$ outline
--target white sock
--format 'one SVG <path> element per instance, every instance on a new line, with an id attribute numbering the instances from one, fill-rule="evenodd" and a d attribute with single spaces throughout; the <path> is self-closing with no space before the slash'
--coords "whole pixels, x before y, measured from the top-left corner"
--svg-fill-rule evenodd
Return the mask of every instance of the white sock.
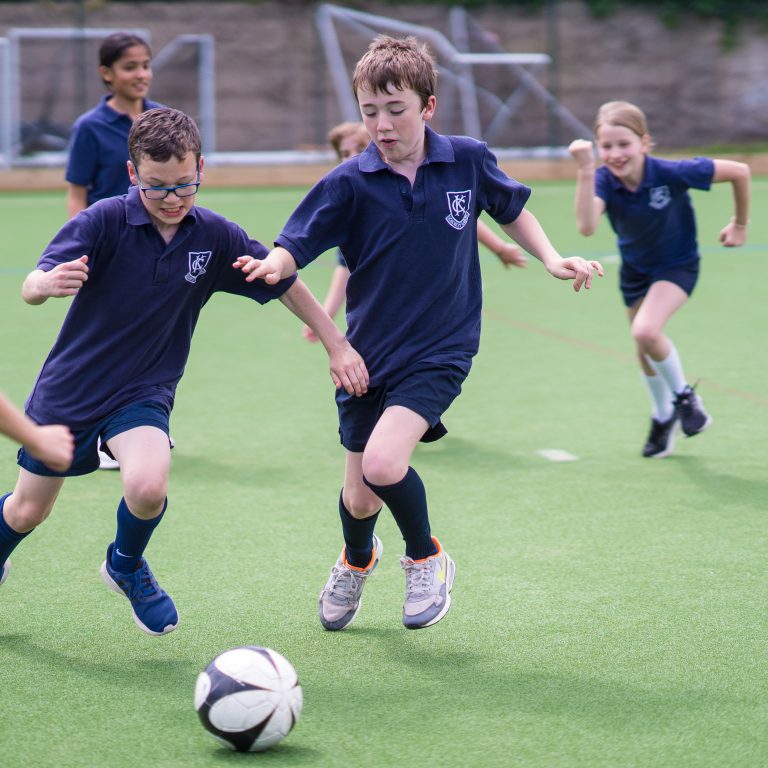
<path id="1" fill-rule="evenodd" d="M 649 376 L 643 373 L 643 378 L 650 393 L 653 405 L 653 418 L 658 421 L 667 422 L 672 416 L 674 411 L 673 404 L 673 394 L 669 386 L 661 375 L 657 375 Z"/>
<path id="2" fill-rule="evenodd" d="M 673 393 L 678 393 L 683 391 L 687 385 L 679 355 L 674 344 L 670 340 L 670 351 L 667 357 L 661 361 L 654 361 L 646 354 L 646 358 L 651 366 L 665 381 Z"/>

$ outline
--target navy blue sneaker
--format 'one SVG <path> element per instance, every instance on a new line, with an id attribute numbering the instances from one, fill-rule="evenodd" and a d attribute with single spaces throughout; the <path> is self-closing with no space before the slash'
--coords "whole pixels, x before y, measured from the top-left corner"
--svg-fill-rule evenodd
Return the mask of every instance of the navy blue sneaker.
<path id="1" fill-rule="evenodd" d="M 674 406 L 676 414 L 680 422 L 682 430 L 686 437 L 691 437 L 707 429 L 712 424 L 712 418 L 704 408 L 702 398 L 695 392 L 695 388 L 687 385 L 684 389 L 675 395 Z"/>
<path id="2" fill-rule="evenodd" d="M 131 573 L 123 573 L 114 570 L 111 565 L 112 543 L 108 548 L 106 558 L 101 567 L 101 574 L 104 581 L 109 588 L 126 596 L 131 604 L 134 621 L 144 632 L 154 636 L 164 635 L 177 628 L 179 621 L 178 613 L 170 596 L 159 587 L 145 559 L 141 559 L 138 569 Z"/>
<path id="3" fill-rule="evenodd" d="M 676 412 L 666 421 L 662 421 L 652 418 L 651 430 L 642 452 L 643 457 L 658 458 L 662 458 L 668 456 L 672 453 L 674 446 L 676 429 L 678 422 L 678 417 Z"/>

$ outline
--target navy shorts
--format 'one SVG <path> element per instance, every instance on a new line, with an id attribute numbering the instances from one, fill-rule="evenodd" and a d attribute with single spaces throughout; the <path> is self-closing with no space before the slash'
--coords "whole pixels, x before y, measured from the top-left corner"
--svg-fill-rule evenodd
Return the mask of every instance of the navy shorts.
<path id="1" fill-rule="evenodd" d="M 428 423 L 429 427 L 421 439 L 422 442 L 433 442 L 448 433 L 440 418 L 460 392 L 467 373 L 457 367 L 446 365 L 420 368 L 409 372 L 395 382 L 371 388 L 362 396 L 349 395 L 344 389 L 337 390 L 336 399 L 339 416 L 339 432 L 341 444 L 349 451 L 356 452 L 363 451 L 380 417 L 386 408 L 396 405 L 405 407 L 423 417 Z"/>
<path id="2" fill-rule="evenodd" d="M 86 429 L 74 432 L 75 444 L 74 458 L 71 467 L 65 472 L 54 471 L 28 453 L 23 447 L 19 450 L 17 461 L 19 466 L 36 475 L 58 477 L 80 476 L 96 471 L 99 467 L 98 444 L 100 439 L 105 443 L 114 436 L 139 426 L 151 426 L 159 428 L 168 436 L 170 412 L 164 404 L 154 401 L 148 401 L 129 405 L 109 415 L 96 424 Z M 111 455 L 104 443 L 103 450 Z"/>
<path id="3" fill-rule="evenodd" d="M 620 287 L 626 307 L 632 307 L 647 294 L 652 284 L 659 281 L 669 281 L 680 287 L 687 295 L 691 295 L 699 276 L 699 259 L 681 265 L 670 267 L 661 267 L 649 272 L 642 272 L 622 262 L 620 273 Z"/>

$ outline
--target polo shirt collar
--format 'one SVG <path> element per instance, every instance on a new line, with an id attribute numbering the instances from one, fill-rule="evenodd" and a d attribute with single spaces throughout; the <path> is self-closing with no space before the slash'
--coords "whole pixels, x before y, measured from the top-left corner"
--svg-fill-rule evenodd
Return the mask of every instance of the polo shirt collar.
<path id="1" fill-rule="evenodd" d="M 455 162 L 455 157 L 453 147 L 449 139 L 435 132 L 427 125 L 425 126 L 426 156 L 423 165 L 435 162 Z M 374 172 L 389 169 L 387 163 L 382 159 L 373 140 L 359 157 L 358 164 L 361 172 Z"/>
<path id="2" fill-rule="evenodd" d="M 109 106 L 107 105 L 107 101 L 111 98 L 112 94 L 105 94 L 102 98 L 97 106 L 98 111 L 107 122 L 113 123 L 127 116 L 126 115 L 118 112 Z M 154 108 L 157 105 L 153 102 L 143 99 L 143 110 L 145 111 L 150 108 Z"/>

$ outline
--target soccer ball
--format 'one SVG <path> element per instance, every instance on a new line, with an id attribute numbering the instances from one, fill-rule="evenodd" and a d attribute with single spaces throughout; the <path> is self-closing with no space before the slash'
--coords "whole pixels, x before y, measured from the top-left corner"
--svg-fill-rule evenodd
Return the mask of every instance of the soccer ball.
<path id="1" fill-rule="evenodd" d="M 303 693 L 293 666 L 280 654 L 271 649 L 253 646 L 246 646 L 228 650 L 218 655 L 197 678 L 194 697 L 194 704 L 203 725 L 213 736 L 230 748 L 242 752 L 264 750 L 278 743 L 290 732 L 297 721 L 303 707 Z"/>

